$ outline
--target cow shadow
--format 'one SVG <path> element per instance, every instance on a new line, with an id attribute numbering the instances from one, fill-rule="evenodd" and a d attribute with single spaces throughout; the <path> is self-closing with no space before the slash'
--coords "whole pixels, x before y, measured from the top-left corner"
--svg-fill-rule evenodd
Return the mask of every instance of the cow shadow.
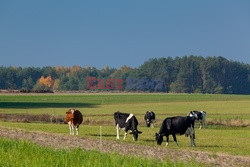
<path id="1" fill-rule="evenodd" d="M 34 108 L 73 108 L 93 108 L 98 106 L 96 104 L 86 103 L 60 103 L 54 102 L 48 103 L 50 102 L 0 102 L 0 108 L 19 108 L 23 109 Z"/>

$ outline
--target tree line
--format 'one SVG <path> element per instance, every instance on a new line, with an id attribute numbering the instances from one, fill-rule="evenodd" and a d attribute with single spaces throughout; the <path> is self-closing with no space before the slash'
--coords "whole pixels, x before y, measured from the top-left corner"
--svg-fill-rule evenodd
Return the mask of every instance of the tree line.
<path id="1" fill-rule="evenodd" d="M 85 90 L 89 89 L 89 78 L 94 78 L 95 80 L 91 81 L 91 84 L 95 85 L 94 89 L 110 91 L 115 90 L 110 88 L 116 88 L 117 84 L 121 84 L 119 91 L 141 91 L 152 92 L 195 93 L 226 94 L 250 94 L 250 65 L 234 61 L 228 60 L 223 57 L 210 57 L 194 56 L 190 56 L 176 57 L 175 58 L 169 57 L 156 58 L 150 59 L 137 68 L 132 68 L 127 66 L 123 66 L 117 69 L 106 66 L 102 69 L 98 69 L 94 67 L 86 67 L 84 68 L 79 66 L 67 67 L 60 66 L 54 67 L 49 66 L 41 68 L 35 67 L 0 67 L 0 89 L 15 90 L 39 90 L 44 91 L 48 90 L 53 91 L 72 91 Z M 123 82 L 116 83 L 117 79 L 118 80 Z M 109 89 L 104 89 L 108 87 Z"/>

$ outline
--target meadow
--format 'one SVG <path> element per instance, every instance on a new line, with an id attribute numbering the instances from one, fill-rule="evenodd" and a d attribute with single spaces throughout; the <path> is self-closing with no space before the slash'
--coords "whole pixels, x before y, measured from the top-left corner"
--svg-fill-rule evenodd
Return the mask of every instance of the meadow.
<path id="1" fill-rule="evenodd" d="M 154 159 L 148 159 L 139 157 L 127 156 L 121 156 L 115 153 L 111 154 L 100 153 L 100 152 L 93 150 L 94 151 L 89 151 L 78 149 L 67 150 L 63 149 L 55 149 L 48 147 L 44 147 L 31 143 L 24 141 L 18 141 L 7 139 L 0 139 L 0 148 L 1 146 L 0 155 L 1 153 L 0 162 L 0 166 L 11 167 L 46 167 L 44 166 L 73 167 L 81 166 L 88 167 L 99 166 L 110 167 L 114 167 L 118 164 L 125 167 L 138 166 L 150 167 L 151 166 L 157 166 L 161 167 L 168 166 L 176 166 L 183 167 L 187 165 L 190 166 L 199 166 L 199 164 L 191 161 L 187 163 L 180 162 L 176 163 L 172 162 L 169 160 L 165 162 L 158 161 Z"/>
<path id="2" fill-rule="evenodd" d="M 167 148 L 179 150 L 196 151 L 209 152 L 213 155 L 220 153 L 225 153 L 231 155 L 250 156 L 250 147 L 249 143 L 250 135 L 250 95 L 221 95 L 199 94 L 168 94 L 154 93 L 142 94 L 138 93 L 131 94 L 50 94 L 46 95 L 42 94 L 21 94 L 17 95 L 3 94 L 0 95 L 0 113 L 18 115 L 26 114 L 37 115 L 48 114 L 54 117 L 65 118 L 65 112 L 70 108 L 77 108 L 84 114 L 84 124 L 80 126 L 80 130 L 79 137 L 83 136 L 92 139 L 100 139 L 100 126 L 102 130 L 102 140 L 115 140 L 116 132 L 114 124 L 113 113 L 117 111 L 132 113 L 136 116 L 139 122 L 138 129 L 143 132 L 139 137 L 138 141 L 134 142 L 130 134 L 125 141 L 121 140 L 117 142 L 149 146 L 156 146 L 156 142 L 154 140 L 154 134 L 159 131 L 163 118 L 179 115 L 185 116 L 190 110 L 205 110 L 207 113 L 207 125 L 205 129 L 198 130 L 196 127 L 196 143 L 197 147 L 193 148 L 189 147 L 189 139 L 183 136 L 176 136 L 180 146 L 178 148 L 173 141 L 172 137 L 170 137 L 170 144 Z M 40 121 L 27 123 L 20 121 L 7 120 L 0 119 L 0 126 L 18 129 L 23 129 L 27 131 L 39 131 L 69 135 L 68 124 L 58 124 Z M 143 117 L 147 110 L 153 110 L 156 114 L 156 123 L 154 128 L 146 128 Z M 167 147 L 163 144 L 157 147 Z M 123 130 L 120 134 L 123 135 Z"/>

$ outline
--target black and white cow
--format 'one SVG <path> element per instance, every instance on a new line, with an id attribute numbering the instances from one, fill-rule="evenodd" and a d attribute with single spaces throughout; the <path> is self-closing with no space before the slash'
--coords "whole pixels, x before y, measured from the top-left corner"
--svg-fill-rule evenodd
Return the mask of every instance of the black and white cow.
<path id="1" fill-rule="evenodd" d="M 197 121 L 201 122 L 200 123 L 200 125 L 199 129 L 201 129 L 203 125 L 205 127 L 206 116 L 206 112 L 204 111 L 200 111 L 192 110 L 194 111 L 190 111 L 188 115 L 189 116 L 195 116 Z"/>
<path id="2" fill-rule="evenodd" d="M 166 118 L 163 122 L 158 134 L 157 132 L 155 135 L 155 138 L 157 142 L 158 146 L 159 144 L 160 146 L 163 141 L 163 136 L 166 136 L 167 140 L 166 141 L 166 145 L 170 144 L 169 143 L 169 135 L 172 135 L 174 140 L 178 147 L 178 143 L 176 138 L 176 134 L 180 134 L 181 135 L 185 134 L 187 136 L 191 135 L 190 136 L 191 141 L 190 146 L 195 146 L 195 140 L 194 142 L 195 136 L 194 127 L 195 119 L 194 117 L 186 116 L 188 117 L 177 116 L 175 117 Z"/>
<path id="3" fill-rule="evenodd" d="M 152 111 L 147 111 L 144 117 L 145 123 L 146 121 L 146 126 L 149 127 L 150 127 L 151 124 L 151 127 L 154 127 L 155 117 L 155 113 Z"/>
<path id="4" fill-rule="evenodd" d="M 133 140 L 136 141 L 137 141 L 138 137 L 138 134 L 142 133 L 140 130 L 139 132 L 137 128 L 138 124 L 138 121 L 134 115 L 132 114 L 126 113 L 122 113 L 118 111 L 119 112 L 115 112 L 114 115 L 115 122 L 117 133 L 117 137 L 115 138 L 119 139 L 119 133 L 120 129 L 125 129 L 124 140 L 126 139 L 126 136 L 129 130 L 131 131 L 130 134 L 133 134 Z"/>

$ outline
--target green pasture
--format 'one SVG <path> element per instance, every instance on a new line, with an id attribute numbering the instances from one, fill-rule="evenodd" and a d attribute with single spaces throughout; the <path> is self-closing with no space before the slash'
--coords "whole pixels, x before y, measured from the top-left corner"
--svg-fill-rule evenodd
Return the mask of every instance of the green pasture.
<path id="1" fill-rule="evenodd" d="M 179 115 L 185 116 L 190 110 L 205 110 L 207 113 L 207 122 L 211 123 L 205 129 L 199 130 L 196 127 L 196 143 L 197 147 L 193 148 L 189 148 L 189 139 L 183 136 L 176 136 L 180 145 L 178 148 L 173 141 L 171 136 L 169 148 L 190 150 L 203 151 L 214 153 L 226 153 L 234 155 L 245 155 L 250 156 L 250 130 L 249 126 L 250 122 L 250 95 L 214 95 L 192 94 L 160 94 L 154 94 L 69 94 L 27 95 L 0 95 L 0 113 L 17 114 L 48 114 L 64 118 L 66 111 L 70 108 L 77 108 L 84 114 L 84 125 L 80 125 L 80 136 L 83 136 L 94 139 L 99 139 L 99 133 L 100 125 L 102 128 L 102 140 L 115 140 L 116 132 L 114 124 L 113 113 L 119 110 L 120 112 L 134 113 L 139 121 L 139 125 L 138 129 L 143 132 L 139 137 L 139 141 L 134 142 L 131 135 L 128 135 L 126 141 L 122 140 L 124 131 L 121 131 L 121 138 L 119 142 L 126 142 L 144 145 L 149 145 L 156 146 L 153 135 L 159 130 L 162 120 L 168 117 Z M 0 121 L 1 126 L 31 130 L 42 131 L 54 133 L 61 133 L 69 135 L 68 125 L 64 124 L 41 123 L 43 122 L 31 123 L 11 122 Z M 156 123 L 155 128 L 146 128 L 143 119 L 144 114 L 148 110 L 153 110 L 156 114 Z M 222 126 L 215 123 L 224 123 Z M 164 144 L 158 147 L 166 147 Z"/>
<path id="2" fill-rule="evenodd" d="M 182 136 L 176 136 L 179 143 L 177 147 L 171 136 L 169 146 L 165 147 L 165 141 L 160 147 L 189 150 L 202 151 L 211 152 L 213 153 L 222 152 L 234 155 L 250 155 L 249 150 L 250 149 L 249 144 L 250 135 L 249 128 L 229 128 L 209 126 L 207 129 L 200 130 L 196 129 L 196 147 L 189 147 L 190 141 L 188 137 Z M 28 131 L 41 131 L 53 133 L 69 134 L 68 125 L 61 125 L 57 124 L 55 125 L 39 123 L 20 123 L 0 122 L 0 125 L 6 127 L 10 127 L 18 129 L 25 129 Z M 150 146 L 156 146 L 156 142 L 154 140 L 154 134 L 158 131 L 159 127 L 154 128 L 138 127 L 143 133 L 139 137 L 138 141 L 133 141 L 132 136 L 129 134 L 124 142 L 123 137 L 124 132 L 122 130 L 120 134 L 120 140 L 116 142 L 122 142 L 134 144 L 138 144 Z M 93 139 L 100 140 L 100 126 L 85 125 L 80 127 L 80 132 L 79 137 L 87 137 Z M 101 126 L 102 132 L 102 140 L 116 140 L 116 131 L 114 126 Z"/>
<path id="3" fill-rule="evenodd" d="M 24 141 L 17 141 L 5 139 L 0 139 L 0 155 L 0 166 L 9 167 L 45 167 L 49 166 L 72 167 L 79 167 L 77 166 L 90 167 L 96 166 L 105 167 L 111 167 L 122 166 L 126 167 L 137 166 L 162 166 L 198 166 L 202 165 L 192 161 L 184 163 L 181 162 L 175 163 L 168 160 L 164 161 L 159 161 L 152 159 L 148 159 L 140 157 L 124 156 L 119 155 L 114 153 L 110 154 L 101 153 L 97 151 L 88 151 L 77 149 L 69 150 L 57 149 L 57 150 L 47 147 L 43 147 Z"/>

